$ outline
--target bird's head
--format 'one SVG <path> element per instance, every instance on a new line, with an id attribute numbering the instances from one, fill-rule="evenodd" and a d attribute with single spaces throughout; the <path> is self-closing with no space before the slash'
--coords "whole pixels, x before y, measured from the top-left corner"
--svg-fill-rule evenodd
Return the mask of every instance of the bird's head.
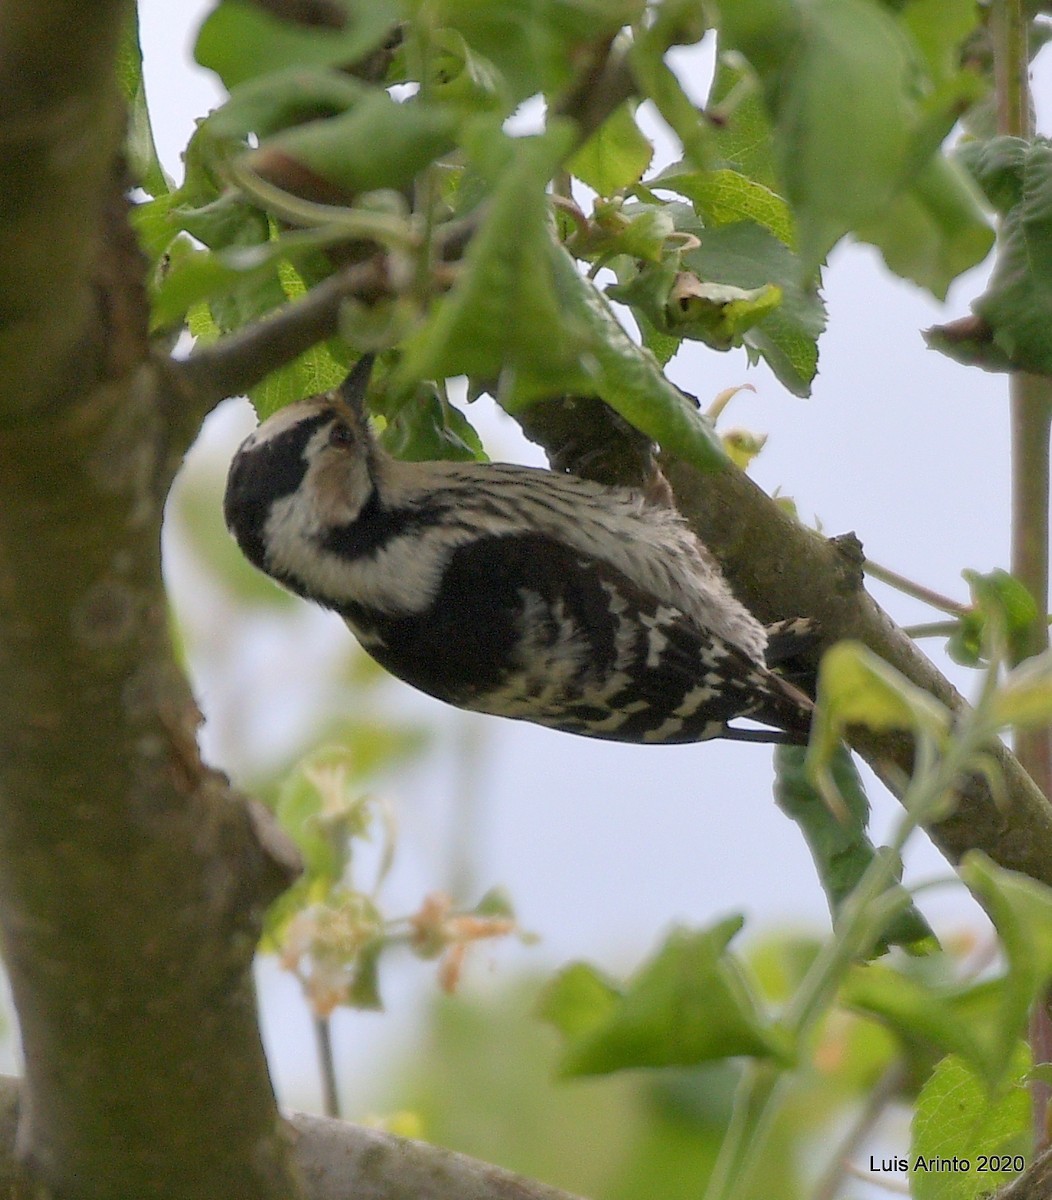
<path id="1" fill-rule="evenodd" d="M 281 577 L 293 542 L 309 542 L 330 529 L 352 525 L 375 496 L 375 472 L 378 452 L 364 410 L 364 398 L 372 362 L 371 356 L 365 356 L 340 388 L 287 406 L 262 423 L 240 446 L 231 463 L 224 500 L 225 521 L 247 558 L 260 568 Z"/>

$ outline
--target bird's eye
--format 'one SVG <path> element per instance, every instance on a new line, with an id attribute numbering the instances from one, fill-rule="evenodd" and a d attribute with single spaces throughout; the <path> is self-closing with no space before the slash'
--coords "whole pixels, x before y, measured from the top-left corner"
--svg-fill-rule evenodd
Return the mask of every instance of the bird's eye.
<path id="1" fill-rule="evenodd" d="M 331 428 L 329 436 L 329 444 L 334 446 L 343 447 L 348 447 L 353 445 L 355 441 L 355 436 L 353 431 L 349 426 L 342 422 L 336 422 Z"/>

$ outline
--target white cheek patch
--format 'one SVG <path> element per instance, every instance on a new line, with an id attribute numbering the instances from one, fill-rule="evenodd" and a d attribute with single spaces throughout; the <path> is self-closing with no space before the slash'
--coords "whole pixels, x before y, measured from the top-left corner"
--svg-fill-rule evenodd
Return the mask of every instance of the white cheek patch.
<path id="1" fill-rule="evenodd" d="M 452 553 L 461 544 L 471 539 L 469 531 L 456 538 L 449 529 L 417 530 L 413 535 L 395 538 L 375 553 L 359 559 L 347 559 L 318 545 L 322 530 L 315 515 L 292 495 L 274 504 L 266 528 L 269 567 L 300 581 L 311 596 L 336 608 L 343 599 L 393 615 L 411 615 L 425 611 L 433 604 Z"/>

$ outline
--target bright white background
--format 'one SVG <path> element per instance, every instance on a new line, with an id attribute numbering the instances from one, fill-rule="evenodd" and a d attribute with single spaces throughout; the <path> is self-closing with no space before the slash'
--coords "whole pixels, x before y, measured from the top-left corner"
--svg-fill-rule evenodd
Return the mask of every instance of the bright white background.
<path id="1" fill-rule="evenodd" d="M 390 705 L 439 719 L 454 736 L 469 732 L 482 747 L 468 858 L 480 866 L 479 888 L 498 882 L 510 890 L 523 923 L 542 937 L 539 946 L 479 951 L 466 986 L 485 986 L 487 978 L 584 956 L 618 973 L 630 969 L 676 920 L 701 925 L 734 910 L 748 915 L 746 935 L 788 925 L 825 929 L 827 911 L 801 838 L 772 804 L 770 751 L 732 744 L 669 748 L 608 746 L 517 723 L 461 718 L 392 682 Z M 736 399 L 730 421 L 770 436 L 751 473 L 762 487 L 794 497 L 801 516 L 831 534 L 856 530 L 871 558 L 952 596 L 966 598 L 960 571 L 1008 566 L 1008 456 L 1005 378 L 965 369 L 926 349 L 918 330 L 965 312 L 984 281 L 980 270 L 957 282 L 945 307 L 887 273 L 871 249 L 847 244 L 834 253 L 824 279 L 829 322 L 812 399 L 790 397 L 763 367 L 749 369 L 743 352 L 718 354 L 688 343 L 669 367 L 672 379 L 705 401 L 724 388 L 748 382 L 757 390 Z M 204 731 L 209 756 L 237 777 L 250 763 L 230 760 L 220 732 L 231 720 L 243 726 L 258 755 L 280 758 L 310 717 L 327 660 L 348 635 L 336 618 L 315 611 L 299 615 L 292 628 L 263 624 L 235 656 L 216 646 L 191 660 L 197 693 L 211 725 Z M 213 79 L 193 64 L 189 47 L 206 4 L 143 0 L 141 7 L 148 90 L 161 154 L 169 173 L 181 177 L 180 153 L 198 117 L 220 97 Z M 449 752 L 398 788 L 402 850 L 390 891 L 395 908 L 411 909 L 424 891 L 446 884 L 458 781 L 454 755 Z M 307 1016 L 291 981 L 263 967 L 265 1027 L 282 1097 L 295 1106 L 314 1106 L 318 1098 Z M 355 1079 L 366 1056 L 402 1038 L 431 972 L 415 964 L 390 974 L 387 1017 L 341 1015 L 335 1026 L 343 1079 Z M 204 647 L 216 596 L 169 534 L 167 566 L 179 613 Z M 196 455 L 220 474 L 238 441 L 254 423 L 248 405 L 229 401 L 209 422 Z M 980 924 L 980 915 L 959 889 L 938 889 L 924 908 L 941 933 Z M 507 421 L 479 403 L 472 412 L 496 457 L 538 461 Z M 947 874 L 946 864 L 930 845 L 918 840 L 909 855 L 908 878 Z M 875 585 L 873 591 L 899 621 L 933 620 L 935 613 Z M 879 839 L 896 815 L 896 804 L 874 787 L 874 833 Z M 1046 130 L 1052 117 L 1052 84 L 1047 70 L 1035 83 Z M 703 92 L 704 56 L 684 61 Z M 949 671 L 967 692 L 971 678 L 950 664 Z M 346 1085 L 350 1116 L 357 1110 L 355 1088 Z M 939 643 L 928 644 L 942 666 Z"/>

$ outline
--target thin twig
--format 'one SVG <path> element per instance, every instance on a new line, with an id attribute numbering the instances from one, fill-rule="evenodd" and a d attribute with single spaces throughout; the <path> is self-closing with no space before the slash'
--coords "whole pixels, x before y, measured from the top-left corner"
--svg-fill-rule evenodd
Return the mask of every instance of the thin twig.
<path id="1" fill-rule="evenodd" d="M 336 1076 L 331 1030 L 331 1019 L 326 1016 L 314 1016 L 313 1022 L 323 1093 L 324 1114 L 329 1117 L 339 1118 L 341 1114 L 338 1087 Z"/>
<path id="2" fill-rule="evenodd" d="M 869 1094 L 857 1117 L 851 1124 L 836 1150 L 825 1173 L 821 1177 L 813 1193 L 812 1200 L 834 1200 L 839 1194 L 846 1177 L 856 1171 L 851 1162 L 859 1148 L 902 1085 L 905 1074 L 904 1066 L 901 1060 L 896 1060 L 886 1069 Z M 870 1179 L 869 1174 L 860 1172 L 858 1177 Z"/>
<path id="3" fill-rule="evenodd" d="M 959 629 L 958 622 L 954 621 L 940 621 L 936 622 L 920 623 L 903 627 L 902 632 L 914 640 L 925 638 L 951 636 Z"/>
<path id="4" fill-rule="evenodd" d="M 936 591 L 909 579 L 902 575 L 867 558 L 864 564 L 864 570 L 867 575 L 886 584 L 935 608 L 953 615 L 960 616 L 969 611 L 969 606 L 956 601 Z"/>
<path id="5" fill-rule="evenodd" d="M 244 393 L 268 374 L 288 364 L 306 350 L 338 333 L 340 305 L 350 296 L 372 304 L 389 290 L 385 258 L 378 256 L 366 262 L 347 267 L 313 287 L 308 293 L 269 315 L 192 353 L 188 358 L 172 368 L 186 401 L 200 420 L 225 397 Z"/>

